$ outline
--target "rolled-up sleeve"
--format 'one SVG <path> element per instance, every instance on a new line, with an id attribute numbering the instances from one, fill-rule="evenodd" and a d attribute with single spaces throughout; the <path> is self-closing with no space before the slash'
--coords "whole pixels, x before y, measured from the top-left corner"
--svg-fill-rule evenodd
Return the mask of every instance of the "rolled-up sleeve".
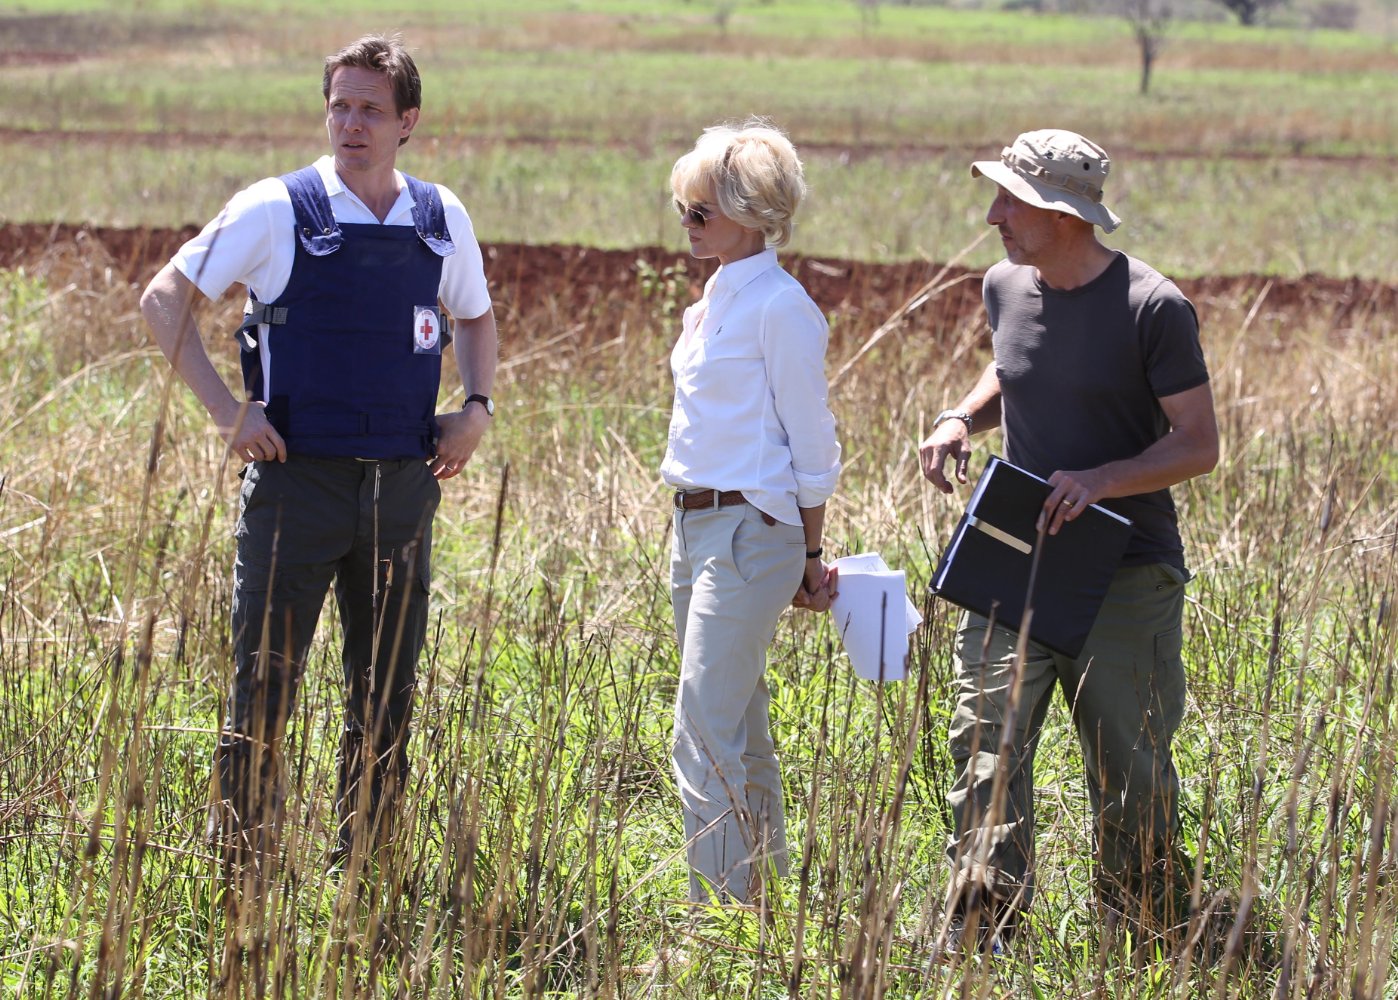
<path id="1" fill-rule="evenodd" d="M 815 304 L 798 288 L 789 288 L 768 301 L 763 320 L 763 353 L 777 417 L 788 437 L 798 507 L 807 508 L 823 505 L 835 492 L 841 469 L 841 449 L 836 436 L 835 419 L 828 405 L 828 383 L 825 372 L 825 356 L 828 337 L 827 323 Z"/>

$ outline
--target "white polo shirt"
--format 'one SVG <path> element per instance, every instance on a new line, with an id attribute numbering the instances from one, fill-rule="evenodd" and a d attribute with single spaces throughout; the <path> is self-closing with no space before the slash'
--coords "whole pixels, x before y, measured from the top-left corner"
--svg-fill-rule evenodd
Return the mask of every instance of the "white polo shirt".
<path id="1" fill-rule="evenodd" d="M 826 320 L 800 284 L 779 266 L 775 250 L 769 250 L 722 266 L 708 282 L 702 299 L 684 312 L 682 334 L 670 354 L 675 390 L 667 448 L 660 471 L 666 483 L 675 488 L 707 488 L 742 491 L 754 506 L 786 524 L 801 524 L 799 509 L 820 506 L 834 493 L 841 468 L 834 418 L 827 405 L 828 387 L 824 367 L 828 330 Z"/>
<path id="2" fill-rule="evenodd" d="M 231 284 L 243 284 L 263 303 L 273 302 L 283 293 L 290 279 L 295 258 L 295 221 L 289 193 L 280 179 L 268 177 L 235 194 L 222 211 L 197 236 L 182 246 L 172 259 L 173 265 L 211 300 L 218 299 Z M 481 252 L 468 214 L 459 199 L 447 188 L 436 184 L 456 252 L 443 259 L 439 299 L 452 316 L 469 320 L 485 313 L 491 305 Z M 346 224 L 380 224 L 378 219 L 342 181 L 335 170 L 333 157 L 326 155 L 314 163 L 324 182 L 335 220 Z M 400 193 L 382 225 L 413 226 L 413 200 L 400 172 L 395 171 Z"/>

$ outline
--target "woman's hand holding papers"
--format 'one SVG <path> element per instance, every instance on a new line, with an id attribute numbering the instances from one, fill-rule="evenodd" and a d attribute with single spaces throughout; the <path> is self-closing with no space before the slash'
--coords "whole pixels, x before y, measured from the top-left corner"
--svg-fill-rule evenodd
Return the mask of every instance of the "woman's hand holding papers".
<path id="1" fill-rule="evenodd" d="M 809 559 L 807 563 L 804 577 L 792 600 L 792 607 L 823 613 L 829 609 L 832 601 L 838 594 L 838 568 L 827 565 L 819 559 Z"/>

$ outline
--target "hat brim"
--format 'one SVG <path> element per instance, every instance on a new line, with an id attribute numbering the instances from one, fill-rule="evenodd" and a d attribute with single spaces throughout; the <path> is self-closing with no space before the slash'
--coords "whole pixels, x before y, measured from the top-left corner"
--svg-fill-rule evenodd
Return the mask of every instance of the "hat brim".
<path id="1" fill-rule="evenodd" d="M 1112 233 L 1120 224 L 1120 219 L 1104 205 L 1079 195 L 1035 181 L 1011 169 L 999 161 L 974 161 L 970 168 L 972 177 L 985 176 L 1024 202 L 1045 209 L 1065 212 L 1102 228 L 1105 233 Z"/>

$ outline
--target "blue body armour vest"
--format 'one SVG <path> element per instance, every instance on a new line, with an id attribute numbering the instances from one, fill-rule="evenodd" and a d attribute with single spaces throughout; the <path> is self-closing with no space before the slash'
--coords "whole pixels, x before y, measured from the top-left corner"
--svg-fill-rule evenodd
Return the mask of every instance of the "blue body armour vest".
<path id="1" fill-rule="evenodd" d="M 413 226 L 337 223 L 323 182 L 313 166 L 282 176 L 295 214 L 295 259 L 287 288 L 274 303 L 254 302 L 239 331 L 244 382 L 250 399 L 266 402 L 266 416 L 286 441 L 289 454 L 386 459 L 425 458 L 434 453 L 437 433 L 435 414 L 440 377 L 441 348 L 450 338 L 437 305 L 443 258 L 455 252 L 436 187 L 404 175 L 414 203 Z M 435 309 L 439 341 L 433 353 L 415 351 L 414 325 L 421 308 Z M 267 323 L 268 368 L 264 372 L 258 340 L 259 323 Z"/>

